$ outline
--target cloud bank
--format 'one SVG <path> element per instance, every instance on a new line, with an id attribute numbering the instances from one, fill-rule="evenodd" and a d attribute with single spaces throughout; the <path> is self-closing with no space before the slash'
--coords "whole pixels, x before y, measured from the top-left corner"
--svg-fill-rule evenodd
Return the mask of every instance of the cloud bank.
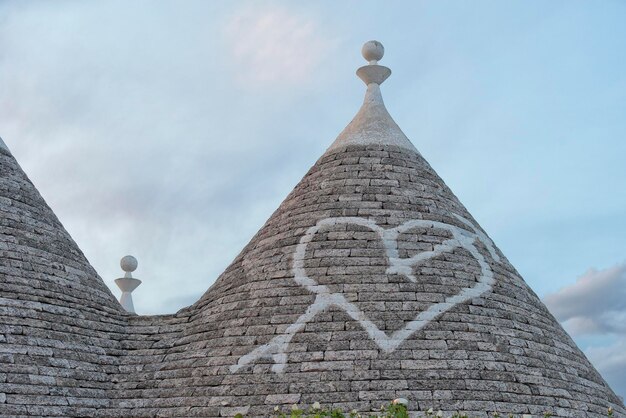
<path id="1" fill-rule="evenodd" d="M 584 350 L 588 356 L 616 392 L 622 395 L 626 393 L 626 339 L 626 263 L 602 270 L 591 269 L 577 279 L 575 283 L 545 297 L 544 301 L 550 310 L 563 325 L 568 332 L 579 341 L 584 341 L 586 337 L 601 337 L 612 336 L 613 342 L 603 346 L 593 345 Z"/>
<path id="2" fill-rule="evenodd" d="M 293 84 L 309 81 L 325 58 L 331 52 L 333 45 L 323 34 L 323 29 L 316 19 L 302 14 L 292 12 L 283 7 L 245 6 L 228 18 L 223 29 L 226 41 L 234 58 L 233 63 L 238 73 L 237 80 L 249 88 L 258 84 L 268 84 L 280 88 Z"/>

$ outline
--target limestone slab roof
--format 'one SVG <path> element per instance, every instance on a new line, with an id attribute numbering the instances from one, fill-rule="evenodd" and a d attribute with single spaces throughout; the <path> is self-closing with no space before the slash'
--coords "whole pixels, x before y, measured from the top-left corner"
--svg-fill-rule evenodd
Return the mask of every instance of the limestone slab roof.
<path id="1" fill-rule="evenodd" d="M 270 416 L 275 405 L 318 403 L 366 413 L 395 398 L 407 398 L 412 414 L 432 408 L 447 412 L 466 411 L 475 416 L 551 413 L 560 417 L 602 417 L 611 406 L 618 416 L 626 416 L 624 405 L 502 253 L 398 127 L 384 107 L 379 85 L 391 72 L 379 65 L 382 47 L 375 44 L 365 48 L 369 64 L 358 71 L 368 90 L 361 110 L 219 278 L 196 303 L 173 315 L 134 316 L 123 310 L 18 165 L 6 146 L 0 142 L 0 416 L 180 417 L 201 416 Z"/>

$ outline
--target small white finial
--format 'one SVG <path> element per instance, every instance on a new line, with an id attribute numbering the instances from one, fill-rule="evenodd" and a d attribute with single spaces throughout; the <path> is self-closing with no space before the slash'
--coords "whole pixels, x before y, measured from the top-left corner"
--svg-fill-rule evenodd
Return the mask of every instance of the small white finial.
<path id="1" fill-rule="evenodd" d="M 369 64 L 361 67 L 357 71 L 357 76 L 361 78 L 368 87 L 371 83 L 379 85 L 383 83 L 391 74 L 391 70 L 384 66 L 378 65 L 378 60 L 382 59 L 384 52 L 384 47 L 380 42 L 373 40 L 365 43 L 362 48 L 362 54 Z"/>
<path id="2" fill-rule="evenodd" d="M 120 261 L 120 265 L 125 274 L 123 278 L 116 279 L 115 282 L 122 291 L 122 294 L 120 298 L 120 302 L 123 308 L 128 312 L 135 313 L 132 297 L 132 291 L 136 289 L 141 284 L 141 280 L 132 277 L 132 272 L 137 269 L 138 263 L 137 259 L 130 255 L 126 255 Z"/>
<path id="3" fill-rule="evenodd" d="M 384 48 L 382 44 L 376 40 L 372 40 L 365 43 L 362 48 L 362 55 L 365 59 L 371 65 L 376 65 L 378 61 L 382 59 L 384 55 Z"/>
<path id="4" fill-rule="evenodd" d="M 132 278 L 132 273 L 136 270 L 138 266 L 138 262 L 136 258 L 131 255 L 128 255 L 123 257 L 120 261 L 120 265 L 122 269 L 125 273 L 125 277 L 130 278 Z"/>

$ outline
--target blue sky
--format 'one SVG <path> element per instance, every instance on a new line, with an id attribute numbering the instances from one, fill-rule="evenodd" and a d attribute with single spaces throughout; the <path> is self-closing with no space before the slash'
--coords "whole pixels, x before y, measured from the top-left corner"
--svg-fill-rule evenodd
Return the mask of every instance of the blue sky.
<path id="1" fill-rule="evenodd" d="M 140 313 L 169 313 L 189 304 L 208 288 L 357 111 L 365 90 L 353 72 L 363 63 L 359 47 L 370 38 L 382 41 L 387 51 L 382 63 L 394 72 L 382 88 L 388 109 L 408 137 L 435 168 L 531 286 L 545 300 L 616 389 L 626 395 L 626 337 L 626 297 L 608 303 L 602 295 L 622 292 L 626 285 L 626 7 L 625 1 L 589 1 L 275 2 L 0 2 L 0 135 L 109 286 L 120 275 L 119 258 L 129 252 L 140 260 L 136 276 L 145 282 L 135 293 L 135 306 Z M 596 286 L 593 303 L 578 313 L 559 309 L 581 290 Z"/>

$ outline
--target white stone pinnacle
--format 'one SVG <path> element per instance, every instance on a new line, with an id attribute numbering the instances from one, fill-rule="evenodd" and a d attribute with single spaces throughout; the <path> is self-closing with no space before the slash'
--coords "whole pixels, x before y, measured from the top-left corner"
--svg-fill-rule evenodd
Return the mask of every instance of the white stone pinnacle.
<path id="1" fill-rule="evenodd" d="M 357 69 L 356 74 L 366 85 L 367 89 L 363 104 L 358 112 L 351 122 L 339 135 L 327 151 L 350 145 L 360 145 L 395 146 L 418 152 L 392 118 L 385 107 L 381 92 L 380 86 L 391 74 L 391 70 L 387 67 L 378 64 L 378 60 L 382 59 L 384 52 L 384 46 L 379 41 L 367 41 L 362 48 L 362 54 L 369 64 Z"/>
<path id="2" fill-rule="evenodd" d="M 132 291 L 136 289 L 142 282 L 138 279 L 132 277 L 132 272 L 136 270 L 138 263 L 137 259 L 129 254 L 121 259 L 120 264 L 123 271 L 125 271 L 125 277 L 116 279 L 115 282 L 122 292 L 119 302 L 125 310 L 130 313 L 135 313 L 132 297 Z"/>

